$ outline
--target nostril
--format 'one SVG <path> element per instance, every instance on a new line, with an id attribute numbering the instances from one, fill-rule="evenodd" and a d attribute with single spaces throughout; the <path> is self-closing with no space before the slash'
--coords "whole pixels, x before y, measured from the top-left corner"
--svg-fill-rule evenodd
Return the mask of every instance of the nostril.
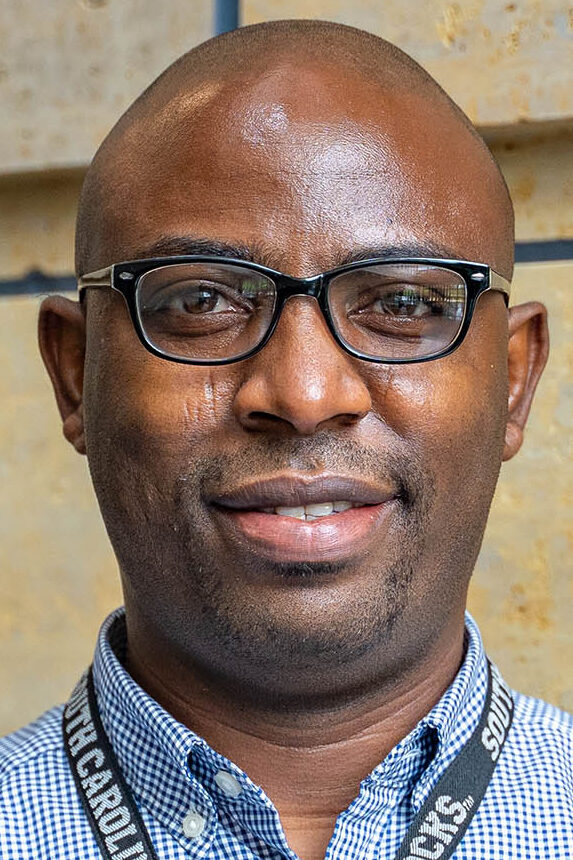
<path id="1" fill-rule="evenodd" d="M 283 423 L 285 419 L 281 418 L 280 416 L 269 413 L 262 411 L 253 411 L 249 413 L 248 418 L 253 421 L 265 421 L 269 423 Z"/>
<path id="2" fill-rule="evenodd" d="M 294 426 L 288 418 L 268 412 L 254 410 L 248 412 L 243 422 L 244 426 L 251 430 L 258 430 L 262 432 L 283 433 L 293 432 Z"/>
<path id="3" fill-rule="evenodd" d="M 336 416 L 338 423 L 343 426 L 349 426 L 355 424 L 363 418 L 364 418 L 367 413 L 363 411 L 364 412 L 351 413 L 347 413 Z"/>
<path id="4" fill-rule="evenodd" d="M 254 410 L 248 413 L 243 420 L 243 425 L 250 430 L 265 432 L 270 432 L 274 434 L 290 434 L 294 432 L 301 435 L 310 435 L 324 429 L 331 429 L 351 426 L 357 423 L 363 418 L 365 413 L 354 413 L 348 412 L 322 418 L 316 415 L 300 415 L 296 416 L 280 415 L 258 410 Z"/>

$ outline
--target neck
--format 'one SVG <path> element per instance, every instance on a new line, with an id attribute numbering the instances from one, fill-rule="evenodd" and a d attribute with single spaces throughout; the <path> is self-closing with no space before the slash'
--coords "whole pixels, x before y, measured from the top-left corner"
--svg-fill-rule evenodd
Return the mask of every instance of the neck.
<path id="1" fill-rule="evenodd" d="M 200 735 L 215 749 L 243 769 L 253 781 L 261 786 L 277 807 L 290 845 L 306 860 L 323 857 L 337 817 L 358 794 L 360 783 L 417 724 L 431 709 L 451 683 L 460 666 L 463 656 L 463 619 L 454 630 L 449 630 L 423 660 L 401 675 L 382 684 L 370 695 L 319 709 L 281 709 L 259 706 L 230 696 L 204 677 L 153 649 L 139 650 L 137 638 L 129 638 L 128 669 L 137 682 L 178 720 Z"/>

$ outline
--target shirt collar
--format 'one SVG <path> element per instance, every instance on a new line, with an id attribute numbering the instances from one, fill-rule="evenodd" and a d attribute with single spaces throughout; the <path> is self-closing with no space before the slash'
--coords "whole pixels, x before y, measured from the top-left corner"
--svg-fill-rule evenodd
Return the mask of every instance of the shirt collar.
<path id="1" fill-rule="evenodd" d="M 125 612 L 119 608 L 107 618 L 100 630 L 93 665 L 94 686 L 103 727 L 110 741 L 125 779 L 136 796 L 151 813 L 187 851 L 193 851 L 194 856 L 207 856 L 216 826 L 218 809 L 241 819 L 244 826 L 256 834 L 260 827 L 268 834 L 273 828 L 273 817 L 279 843 L 284 840 L 273 804 L 261 788 L 254 784 L 241 769 L 211 748 L 202 738 L 172 717 L 136 683 L 123 666 L 126 650 Z M 182 822 L 191 809 L 197 811 L 207 823 L 205 833 L 199 843 L 186 838 L 182 831 Z M 234 777 L 241 789 L 240 797 L 231 797 L 219 789 L 214 777 L 222 771 Z"/>
<path id="2" fill-rule="evenodd" d="M 100 631 L 93 665 L 94 681 L 102 722 L 128 783 L 152 814 L 185 846 L 185 839 L 181 837 L 181 821 L 192 806 L 209 821 L 216 818 L 216 806 L 234 804 L 234 811 L 252 819 L 253 805 L 272 811 L 274 807 L 261 788 L 252 783 L 242 770 L 212 749 L 203 739 L 174 719 L 134 681 L 122 665 L 126 642 L 124 610 L 118 609 L 107 618 Z M 374 770 L 364 782 L 380 782 L 400 784 L 403 790 L 412 789 L 412 804 L 415 809 L 420 807 L 439 777 L 468 740 L 476 726 L 484 706 L 487 684 L 487 662 L 478 628 L 472 617 L 466 612 L 465 656 L 461 668 L 450 686 L 435 706 Z M 225 797 L 217 788 L 214 778 L 220 770 L 231 774 L 242 789 L 240 799 Z"/>
<path id="3" fill-rule="evenodd" d="M 476 623 L 470 614 L 466 612 L 465 647 L 465 656 L 459 671 L 453 682 L 438 702 L 422 722 L 437 730 L 441 746 L 446 747 L 452 742 L 457 743 L 459 734 L 468 739 L 478 722 L 484 705 L 487 686 L 487 661 L 480 633 Z"/>
<path id="4" fill-rule="evenodd" d="M 413 792 L 412 803 L 415 812 L 419 809 L 440 777 L 470 738 L 477 726 L 485 704 L 488 682 L 488 663 L 478 626 L 470 614 L 466 611 L 465 620 L 465 656 L 461 666 L 452 683 L 437 703 L 419 725 L 435 732 L 437 736 L 437 745 L 436 752 L 426 771 L 422 775 Z"/>
<path id="5" fill-rule="evenodd" d="M 434 707 L 391 751 L 384 760 L 370 775 L 372 779 L 413 789 L 413 807 L 419 808 L 440 776 L 470 737 L 476 727 L 484 706 L 487 687 L 487 660 L 478 627 L 471 615 L 467 611 L 464 644 L 464 660 L 452 683 Z"/>

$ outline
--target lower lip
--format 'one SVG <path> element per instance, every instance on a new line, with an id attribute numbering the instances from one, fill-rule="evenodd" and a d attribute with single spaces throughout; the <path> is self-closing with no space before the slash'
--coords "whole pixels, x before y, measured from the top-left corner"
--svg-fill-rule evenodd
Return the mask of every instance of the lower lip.
<path id="1" fill-rule="evenodd" d="M 382 504 L 359 507 L 310 521 L 256 511 L 234 510 L 218 507 L 218 512 L 225 518 L 227 527 L 245 542 L 245 540 L 270 560 L 282 562 L 332 562 L 342 560 L 358 553 L 387 520 L 396 501 L 392 499 Z"/>

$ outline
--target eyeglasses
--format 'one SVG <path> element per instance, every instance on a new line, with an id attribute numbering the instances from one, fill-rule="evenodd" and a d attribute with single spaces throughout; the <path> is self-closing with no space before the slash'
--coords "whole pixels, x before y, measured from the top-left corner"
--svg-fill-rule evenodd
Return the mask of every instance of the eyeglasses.
<path id="1" fill-rule="evenodd" d="M 309 278 L 294 278 L 258 264 L 236 259 L 194 255 L 138 260 L 116 264 L 78 278 L 80 297 L 85 289 L 114 289 L 124 297 L 136 332 L 143 346 L 158 357 L 186 364 L 223 365 L 251 357 L 264 347 L 275 329 L 286 301 L 293 296 L 315 297 L 333 336 L 344 351 L 365 361 L 391 364 L 421 362 L 446 356 L 460 345 L 468 330 L 478 298 L 487 290 L 500 291 L 509 299 L 510 283 L 485 264 L 453 260 L 411 258 L 397 259 L 374 259 L 349 264 Z"/>

